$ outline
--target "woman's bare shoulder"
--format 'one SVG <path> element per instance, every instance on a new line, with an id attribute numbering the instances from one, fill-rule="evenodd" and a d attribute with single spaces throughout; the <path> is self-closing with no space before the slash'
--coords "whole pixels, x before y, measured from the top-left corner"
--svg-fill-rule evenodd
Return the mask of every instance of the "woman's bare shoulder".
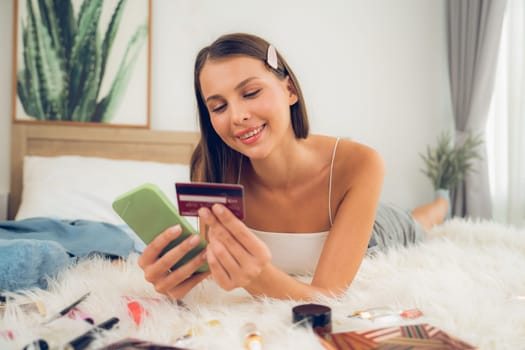
<path id="1" fill-rule="evenodd" d="M 337 151 L 348 156 L 352 156 L 351 160 L 362 161 L 383 159 L 377 151 L 371 147 L 362 143 L 357 142 L 349 139 L 340 139 Z"/>
<path id="2" fill-rule="evenodd" d="M 357 167 L 369 164 L 381 165 L 383 162 L 382 156 L 377 151 L 371 147 L 347 138 L 341 138 L 340 137 L 336 147 L 337 138 L 335 137 L 322 135 L 312 135 L 311 138 L 312 143 L 317 150 L 321 150 L 324 149 L 329 151 L 330 157 L 335 146 L 335 165 L 346 169 L 358 166 Z"/>
<path id="3" fill-rule="evenodd" d="M 373 148 L 364 144 L 351 140 L 341 138 L 338 143 L 334 161 L 334 173 L 340 180 L 347 179 L 344 181 L 348 184 L 357 178 L 366 177 L 376 178 L 382 181 L 384 175 L 385 167 L 383 157 Z"/>

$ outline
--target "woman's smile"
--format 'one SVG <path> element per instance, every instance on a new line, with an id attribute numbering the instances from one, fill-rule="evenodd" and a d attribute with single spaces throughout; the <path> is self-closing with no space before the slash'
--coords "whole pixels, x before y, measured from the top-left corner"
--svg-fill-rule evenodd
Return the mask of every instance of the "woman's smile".
<path id="1" fill-rule="evenodd" d="M 261 133 L 266 126 L 266 124 L 264 124 L 260 126 L 255 128 L 251 128 L 238 133 L 235 135 L 245 144 L 250 144 L 258 140 L 261 135 Z"/>

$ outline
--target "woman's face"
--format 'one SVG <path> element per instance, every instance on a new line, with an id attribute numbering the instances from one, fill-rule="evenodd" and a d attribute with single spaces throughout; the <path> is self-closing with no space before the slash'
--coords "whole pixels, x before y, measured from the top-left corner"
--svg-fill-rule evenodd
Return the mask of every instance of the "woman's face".
<path id="1" fill-rule="evenodd" d="M 216 132 L 227 145 L 251 158 L 264 158 L 286 137 L 294 137 L 290 117 L 290 106 L 297 102 L 297 96 L 288 78 L 281 80 L 273 73 L 268 70 L 262 61 L 246 56 L 237 56 L 228 58 L 207 61 L 201 71 L 200 80 L 202 95 L 209 112 L 212 125 Z"/>

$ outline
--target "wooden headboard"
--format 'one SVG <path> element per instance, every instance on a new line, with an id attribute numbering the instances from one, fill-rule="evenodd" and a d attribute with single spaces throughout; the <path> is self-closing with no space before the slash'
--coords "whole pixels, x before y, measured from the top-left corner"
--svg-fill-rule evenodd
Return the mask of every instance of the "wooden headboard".
<path id="1" fill-rule="evenodd" d="M 11 136 L 11 159 L 10 190 L 8 208 L 8 219 L 13 219 L 20 205 L 22 192 L 24 156 L 30 155 L 45 156 L 74 155 L 120 159 L 153 161 L 167 163 L 189 163 L 191 153 L 197 144 L 199 136 L 197 132 L 163 131 L 144 129 L 116 128 L 112 127 L 58 125 L 36 124 L 13 124 Z"/>

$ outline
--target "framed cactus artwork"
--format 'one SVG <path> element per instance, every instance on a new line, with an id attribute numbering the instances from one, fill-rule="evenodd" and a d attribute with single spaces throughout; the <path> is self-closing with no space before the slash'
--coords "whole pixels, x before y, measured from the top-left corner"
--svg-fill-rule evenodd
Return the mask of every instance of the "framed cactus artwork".
<path id="1" fill-rule="evenodd" d="M 13 122 L 36 122 L 73 123 L 106 126 L 119 126 L 148 128 L 150 124 L 150 102 L 151 0 L 15 0 L 14 76 Z"/>

